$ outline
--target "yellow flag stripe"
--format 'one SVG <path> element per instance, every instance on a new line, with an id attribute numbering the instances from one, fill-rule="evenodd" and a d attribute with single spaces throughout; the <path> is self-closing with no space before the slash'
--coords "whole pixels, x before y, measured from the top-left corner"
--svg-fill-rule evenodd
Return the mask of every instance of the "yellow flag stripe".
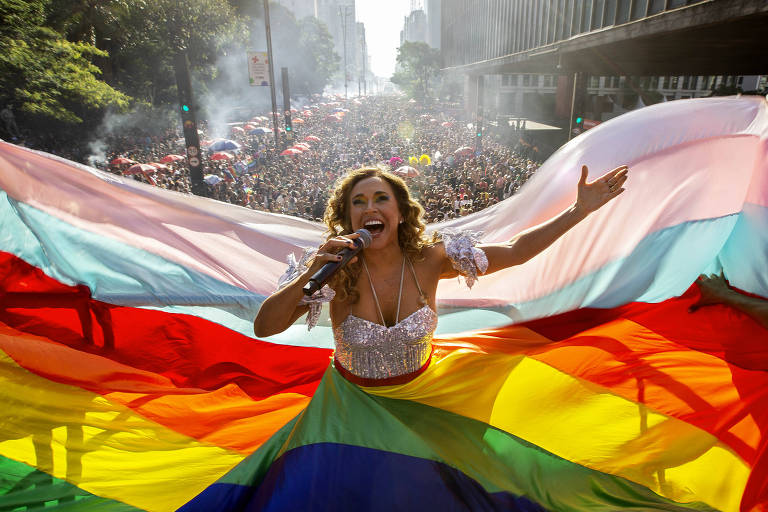
<path id="1" fill-rule="evenodd" d="M 28 464 L 96 495 L 116 500 L 151 511 L 172 511 L 185 503 L 243 459 L 241 454 L 197 441 L 140 416 L 135 412 L 100 395 L 72 386 L 52 382 L 21 368 L 5 353 L 0 351 L 0 438 L 0 455 Z"/>
<path id="2" fill-rule="evenodd" d="M 401 386 L 365 388 L 369 393 L 390 398 L 408 399 L 482 421 L 534 444 L 565 459 L 599 471 L 623 477 L 645 486 L 660 495 L 678 502 L 702 501 L 721 510 L 737 511 L 750 471 L 747 464 L 712 435 L 683 421 L 656 412 L 643 405 L 613 394 L 604 388 L 571 376 L 537 360 L 518 354 L 483 354 L 467 349 L 459 349 L 436 361 L 418 378 Z"/>

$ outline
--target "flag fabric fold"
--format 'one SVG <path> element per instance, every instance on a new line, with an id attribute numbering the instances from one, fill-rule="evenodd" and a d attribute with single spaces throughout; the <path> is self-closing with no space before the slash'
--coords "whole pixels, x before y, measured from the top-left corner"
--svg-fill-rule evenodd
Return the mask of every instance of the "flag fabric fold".
<path id="1" fill-rule="evenodd" d="M 548 160 L 518 195 L 482 212 L 428 228 L 481 230 L 485 242 L 499 242 L 558 213 L 574 200 L 581 164 L 589 165 L 590 179 L 622 163 L 631 166 L 625 192 L 529 262 L 479 279 L 470 291 L 454 280 L 441 282 L 438 292 L 439 325 L 432 364 L 413 381 L 398 386 L 360 387 L 345 380 L 331 365 L 332 339 L 327 316 L 309 333 L 302 324 L 263 341 L 252 337 L 252 322 L 259 305 L 275 288 L 289 255 L 321 243 L 322 225 L 165 191 L 16 146 L 0 143 L 0 407 L 0 509 L 188 510 L 397 509 L 611 510 L 626 509 L 753 511 L 768 508 L 768 332 L 749 316 L 720 304 L 688 312 L 698 298 L 697 275 L 722 271 L 734 287 L 758 297 L 768 297 L 768 108 L 762 97 L 678 101 L 643 108 L 602 124 L 571 141 Z"/>

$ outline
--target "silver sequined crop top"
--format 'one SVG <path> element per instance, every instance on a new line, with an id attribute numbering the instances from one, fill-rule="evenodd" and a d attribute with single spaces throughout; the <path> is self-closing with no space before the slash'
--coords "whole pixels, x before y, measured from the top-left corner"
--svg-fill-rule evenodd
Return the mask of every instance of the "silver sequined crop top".
<path id="1" fill-rule="evenodd" d="M 437 325 L 437 314 L 428 306 L 424 306 L 392 327 L 388 327 L 351 315 L 333 330 L 336 345 L 335 358 L 345 369 L 359 377 L 377 379 L 393 377 L 417 371 L 426 363 L 430 356 L 432 335 Z"/>
<path id="2" fill-rule="evenodd" d="M 333 330 L 335 342 L 335 359 L 350 373 L 363 378 L 379 379 L 399 376 L 417 371 L 427 362 L 431 353 L 431 340 L 437 325 L 437 314 L 428 306 L 424 306 L 393 326 L 388 327 L 351 315 Z M 482 233 L 469 231 L 445 230 L 440 233 L 445 245 L 446 254 L 459 274 L 465 278 L 467 285 L 471 288 L 478 275 L 487 271 L 488 261 L 483 249 L 475 247 L 481 237 Z M 322 303 L 331 301 L 336 294 L 327 285 L 311 297 L 304 297 L 300 303 L 311 306 L 306 325 L 310 330 L 317 322 L 320 315 Z M 289 268 L 280 279 L 280 287 L 285 286 L 302 273 L 314 255 L 314 249 L 306 249 L 298 262 L 293 254 L 288 255 Z"/>

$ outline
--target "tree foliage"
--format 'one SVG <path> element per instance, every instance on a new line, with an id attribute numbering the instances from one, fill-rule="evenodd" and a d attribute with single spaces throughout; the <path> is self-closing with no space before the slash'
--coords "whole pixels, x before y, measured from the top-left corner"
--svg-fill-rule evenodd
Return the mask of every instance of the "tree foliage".
<path id="1" fill-rule="evenodd" d="M 326 85 L 330 83 L 332 75 L 338 70 L 340 58 L 334 51 L 333 39 L 323 23 L 314 18 L 306 17 L 297 21 L 292 12 L 278 4 L 270 4 L 270 14 L 273 42 L 273 51 L 276 74 L 279 75 L 279 67 L 288 67 L 291 80 L 291 89 L 296 93 L 306 95 L 322 92 Z M 253 30 L 252 35 L 259 39 L 251 43 L 255 47 L 265 47 L 263 30 Z M 258 23 L 263 24 L 263 17 Z M 276 80 L 281 80 L 276 75 Z"/>
<path id="2" fill-rule="evenodd" d="M 177 101 L 173 59 L 176 52 L 185 52 L 189 59 L 194 90 L 199 97 L 226 89 L 222 84 L 231 83 L 234 97 L 238 95 L 231 75 L 241 73 L 232 64 L 241 53 L 245 72 L 245 49 L 265 49 L 262 1 L 252 0 L 0 0 L 0 106 L 11 105 L 20 125 L 28 125 L 31 120 L 55 120 L 96 129 L 100 117 L 112 110 L 123 111 L 129 107 L 145 112 L 166 109 Z M 339 57 L 333 52 L 333 40 L 323 24 L 311 17 L 297 21 L 291 12 L 275 3 L 271 3 L 273 44 L 277 75 L 281 66 L 289 67 L 293 92 L 307 95 L 322 91 L 338 68 Z M 50 129 L 59 129 L 63 137 L 65 129 L 51 124 Z"/>
<path id="3" fill-rule="evenodd" d="M 48 3 L 44 0 L 11 0 L 0 3 L 0 102 L 11 105 L 16 111 L 34 117 L 39 117 L 70 123 L 80 123 L 90 112 L 110 106 L 126 108 L 129 98 L 99 79 L 100 69 L 92 63 L 94 58 L 107 55 L 89 43 L 68 41 L 59 32 L 45 25 L 45 10 Z"/>
<path id="4" fill-rule="evenodd" d="M 409 96 L 417 99 L 424 100 L 432 96 L 430 81 L 439 75 L 440 67 L 440 52 L 423 42 L 415 42 L 405 41 L 398 49 L 397 61 L 398 69 L 391 78 L 392 82 L 403 90 Z"/>

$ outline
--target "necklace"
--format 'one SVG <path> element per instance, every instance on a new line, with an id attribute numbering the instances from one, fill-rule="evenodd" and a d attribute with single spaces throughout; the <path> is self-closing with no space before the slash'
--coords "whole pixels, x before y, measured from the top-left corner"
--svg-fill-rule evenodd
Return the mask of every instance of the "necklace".
<path id="1" fill-rule="evenodd" d="M 386 326 L 386 322 L 373 284 L 371 276 L 364 258 L 361 258 L 366 273 L 370 283 L 373 296 L 377 310 L 381 319 L 382 325 Z M 398 296 L 397 304 L 396 319 L 394 326 L 399 322 L 399 318 L 403 284 L 406 257 L 403 254 L 403 261 L 402 265 Z"/>

